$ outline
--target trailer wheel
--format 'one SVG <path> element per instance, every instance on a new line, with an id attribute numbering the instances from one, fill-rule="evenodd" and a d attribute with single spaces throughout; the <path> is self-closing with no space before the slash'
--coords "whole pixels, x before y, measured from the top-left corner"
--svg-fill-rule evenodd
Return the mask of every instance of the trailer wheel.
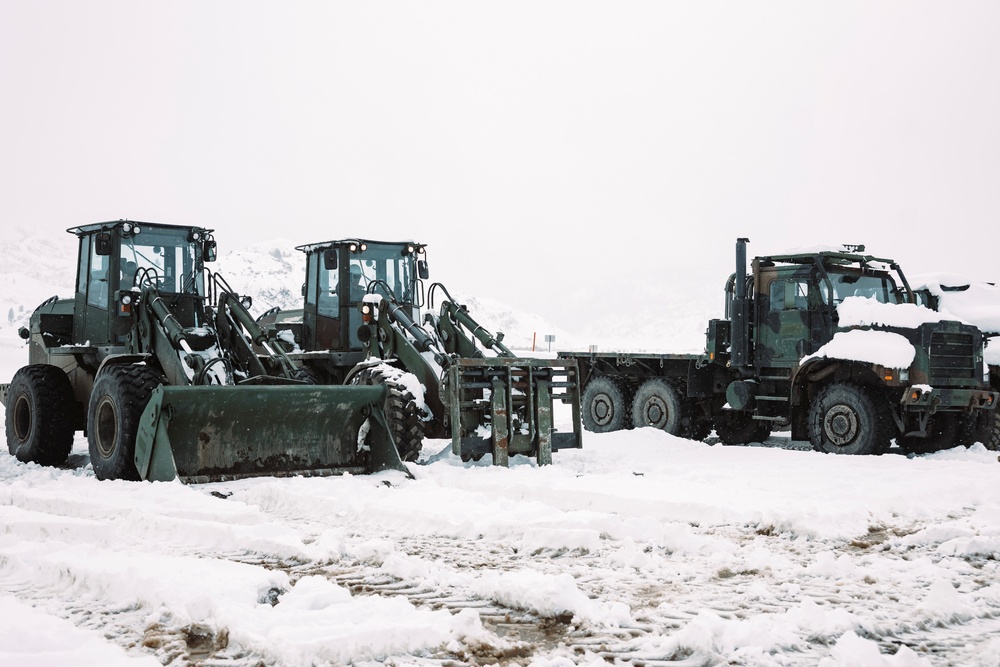
<path id="1" fill-rule="evenodd" d="M 48 364 L 34 364 L 20 368 L 11 381 L 6 398 L 6 434 L 9 452 L 20 461 L 52 466 L 64 463 L 72 448 L 74 433 L 75 400 L 69 379 L 62 369 Z"/>
<path id="2" fill-rule="evenodd" d="M 88 412 L 88 439 L 91 462 L 96 476 L 99 480 L 119 479 L 136 481 L 140 479 L 134 463 L 136 437 L 140 417 L 149 401 L 152 391 L 163 382 L 163 377 L 147 366 L 129 365 L 112 367 L 97 375 L 91 395 Z"/>
<path id="3" fill-rule="evenodd" d="M 641 385 L 635 395 L 632 408 L 632 420 L 636 427 L 654 427 L 682 437 L 687 437 L 692 433 L 689 427 L 691 419 L 688 408 L 678 389 L 671 383 L 661 378 L 651 378 Z"/>
<path id="4" fill-rule="evenodd" d="M 725 410 L 718 415 L 716 422 L 716 433 L 723 445 L 742 445 L 754 442 L 762 442 L 767 439 L 771 432 L 770 424 L 765 421 L 753 419 L 750 413 L 742 411 Z"/>
<path id="5" fill-rule="evenodd" d="M 406 461 L 416 461 L 420 453 L 424 436 L 423 418 L 422 410 L 418 407 L 414 396 L 396 376 L 403 373 L 391 366 L 378 366 L 360 371 L 352 380 L 352 384 L 367 385 L 385 385 L 389 392 L 383 409 L 401 460 Z"/>
<path id="6" fill-rule="evenodd" d="M 590 431 L 599 433 L 615 431 L 630 428 L 629 417 L 630 407 L 627 402 L 626 393 L 620 385 L 609 377 L 594 377 L 588 383 L 584 390 L 582 397 L 582 419 L 584 427 Z"/>
<path id="7" fill-rule="evenodd" d="M 888 413 L 888 406 L 876 400 L 867 389 L 857 384 L 845 382 L 829 385 L 820 391 L 811 406 L 809 417 L 809 436 L 814 449 L 821 452 L 852 455 L 881 454 L 887 450 L 890 442 L 891 417 Z"/>

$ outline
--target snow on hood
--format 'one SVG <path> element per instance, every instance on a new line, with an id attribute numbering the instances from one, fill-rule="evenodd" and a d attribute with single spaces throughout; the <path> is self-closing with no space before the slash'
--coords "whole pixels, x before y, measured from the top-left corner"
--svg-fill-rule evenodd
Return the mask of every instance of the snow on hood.
<path id="1" fill-rule="evenodd" d="M 804 365 L 810 360 L 820 358 L 829 358 L 844 359 L 876 364 L 889 368 L 908 368 L 913 362 L 916 352 L 912 344 L 904 337 L 897 333 L 882 331 L 857 329 L 836 333 L 830 342 L 824 345 L 814 353 L 803 358 L 800 363 Z"/>
<path id="2" fill-rule="evenodd" d="M 958 319 L 964 324 L 968 323 L 961 319 L 933 311 L 924 306 L 913 304 L 897 304 L 883 303 L 873 298 L 854 296 L 846 297 L 837 307 L 840 327 L 869 326 L 883 326 L 915 329 L 923 324 Z"/>
<path id="3" fill-rule="evenodd" d="M 915 281 L 914 289 L 926 289 L 940 300 L 938 310 L 943 314 L 972 323 L 985 333 L 1000 334 L 1000 285 L 977 281 L 955 274 L 938 273 L 921 276 L 919 282 Z"/>

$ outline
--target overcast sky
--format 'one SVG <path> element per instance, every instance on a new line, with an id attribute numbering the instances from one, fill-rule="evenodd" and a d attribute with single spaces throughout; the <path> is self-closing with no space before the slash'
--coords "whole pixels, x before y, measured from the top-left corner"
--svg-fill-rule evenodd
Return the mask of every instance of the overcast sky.
<path id="1" fill-rule="evenodd" d="M 750 236 L 752 255 L 820 243 L 865 243 L 874 254 L 897 257 L 911 273 L 944 269 L 1000 281 L 1000 2 L 520 2 L 486 3 L 126 2 L 3 0 L 0 6 L 0 225 L 61 234 L 72 225 L 122 218 L 215 227 L 222 250 L 280 237 L 301 243 L 351 236 L 388 240 L 411 238 L 428 243 L 432 274 L 454 290 L 500 299 L 572 329 L 602 316 L 665 304 L 668 293 L 707 284 L 718 294 L 731 268 L 735 237 Z"/>

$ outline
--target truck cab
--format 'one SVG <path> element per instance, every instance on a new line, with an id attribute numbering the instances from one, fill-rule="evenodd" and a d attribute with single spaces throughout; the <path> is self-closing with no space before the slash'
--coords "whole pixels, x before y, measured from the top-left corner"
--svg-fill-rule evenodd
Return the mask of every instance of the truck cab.
<path id="1" fill-rule="evenodd" d="M 727 290 L 728 313 L 732 324 L 732 356 L 718 356 L 738 375 L 727 389 L 727 403 L 734 409 L 752 413 L 754 420 L 791 425 L 793 438 L 817 438 L 818 424 L 810 424 L 810 411 L 822 389 L 832 383 L 847 385 L 877 406 L 881 421 L 893 420 L 897 441 L 912 450 L 930 449 L 957 435 L 976 410 L 992 408 L 997 396 L 990 391 L 982 367 L 984 337 L 977 328 L 954 321 L 943 321 L 920 306 L 899 266 L 893 260 L 865 255 L 863 246 L 847 246 L 842 250 L 822 250 L 754 258 L 750 274 L 740 282 L 740 262 Z M 876 361 L 867 354 L 855 356 L 828 348 L 832 341 L 844 342 L 843 333 L 860 330 L 880 332 L 870 341 L 889 341 L 912 350 L 912 361 L 903 365 Z M 891 317 L 869 322 L 844 320 L 840 305 L 851 296 L 900 307 L 906 310 L 907 321 L 896 321 Z M 734 287 L 742 282 L 745 287 L 742 295 Z M 882 447 L 889 439 L 882 436 Z"/>

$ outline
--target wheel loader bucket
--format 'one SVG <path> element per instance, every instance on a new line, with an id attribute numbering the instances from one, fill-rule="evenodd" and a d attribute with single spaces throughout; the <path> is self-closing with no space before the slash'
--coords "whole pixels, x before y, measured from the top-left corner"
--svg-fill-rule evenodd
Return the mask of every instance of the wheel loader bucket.
<path id="1" fill-rule="evenodd" d="M 136 441 L 135 463 L 141 479 L 164 482 L 177 478 L 186 483 L 201 483 L 259 476 L 365 474 L 393 468 L 408 473 L 399 457 L 381 407 L 386 397 L 384 386 L 246 385 L 242 386 L 160 386 L 154 392 L 141 418 Z"/>

